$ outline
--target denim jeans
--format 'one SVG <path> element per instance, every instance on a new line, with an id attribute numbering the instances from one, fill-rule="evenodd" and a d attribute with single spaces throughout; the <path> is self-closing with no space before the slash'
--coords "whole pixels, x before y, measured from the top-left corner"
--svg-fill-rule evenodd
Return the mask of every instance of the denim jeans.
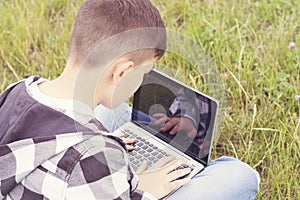
<path id="1" fill-rule="evenodd" d="M 171 200 L 194 199 L 201 200 L 250 200 L 254 199 L 259 189 L 260 178 L 258 172 L 245 163 L 242 162 L 234 158 L 223 156 L 213 161 L 201 172 L 192 178 L 190 182 L 182 187 L 166 199 Z M 126 104 L 121 104 L 120 106 L 112 110 L 106 108 L 100 105 L 95 110 L 95 114 L 97 118 L 109 131 L 113 131 L 131 119 L 131 108 Z"/>

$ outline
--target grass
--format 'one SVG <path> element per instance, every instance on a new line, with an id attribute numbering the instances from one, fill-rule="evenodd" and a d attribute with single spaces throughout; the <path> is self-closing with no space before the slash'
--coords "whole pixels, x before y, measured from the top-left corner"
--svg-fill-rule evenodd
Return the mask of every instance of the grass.
<path id="1" fill-rule="evenodd" d="M 299 0 L 228 0 L 224 1 L 192 0 L 153 0 L 159 9 L 168 27 L 192 38 L 197 44 L 202 45 L 208 55 L 213 59 L 218 71 L 226 101 L 226 109 L 222 112 L 223 122 L 219 129 L 219 138 L 213 151 L 213 158 L 223 155 L 234 156 L 248 163 L 259 171 L 261 178 L 261 188 L 257 199 L 300 199 L 300 166 L 299 162 L 300 102 L 295 99 L 295 95 L 300 95 L 300 26 L 299 22 L 300 10 Z M 4 90 L 9 84 L 30 75 L 37 75 L 51 79 L 57 77 L 65 66 L 68 48 L 68 44 L 76 12 L 82 0 L 8 0 L 0 2 L 0 68 L 0 91 Z M 201 88 L 201 78 L 198 77 L 199 73 L 183 60 L 171 54 L 167 54 L 160 64 L 171 66 L 177 66 L 175 70 L 183 74 L 187 82 L 197 88 Z M 299 46 L 291 51 L 288 47 L 290 42 L 294 42 Z"/>

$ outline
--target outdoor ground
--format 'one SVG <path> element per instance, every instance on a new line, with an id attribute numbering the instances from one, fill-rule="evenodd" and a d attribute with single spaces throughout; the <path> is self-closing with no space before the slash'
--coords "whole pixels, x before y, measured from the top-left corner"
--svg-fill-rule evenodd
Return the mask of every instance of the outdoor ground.
<path id="1" fill-rule="evenodd" d="M 224 84 L 219 86 L 224 92 L 225 98 L 221 99 L 224 110 L 219 114 L 223 120 L 218 129 L 218 138 L 213 151 L 212 158 L 224 155 L 236 157 L 252 166 L 259 171 L 261 178 L 261 188 L 257 199 L 300 199 L 300 153 L 299 149 L 300 141 L 300 110 L 300 25 L 299 21 L 300 11 L 300 0 L 294 0 L 191 0 L 152 0 L 159 9 L 166 23 L 167 27 L 189 37 L 197 44 L 202 46 L 209 57 L 213 59 L 218 71 L 218 79 Z M 35 75 L 51 79 L 59 75 L 65 66 L 69 40 L 76 12 L 83 0 L 0 0 L 0 91 L 4 90 L 9 84 L 28 76 Z M 183 60 L 167 53 L 166 57 L 160 61 L 160 65 L 170 66 L 183 75 L 188 83 L 197 89 L 201 89 L 201 79 L 196 77 L 198 72 Z"/>

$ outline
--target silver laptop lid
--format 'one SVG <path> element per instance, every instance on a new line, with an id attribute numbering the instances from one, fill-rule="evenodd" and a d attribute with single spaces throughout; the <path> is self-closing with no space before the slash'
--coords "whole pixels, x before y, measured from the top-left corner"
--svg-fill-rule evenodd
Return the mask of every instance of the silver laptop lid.
<path id="1" fill-rule="evenodd" d="M 210 97 L 199 92 L 153 69 L 151 72 L 145 75 L 143 83 L 134 95 L 133 103 L 132 122 L 144 128 L 152 134 L 193 158 L 206 166 L 208 164 L 213 140 L 213 136 L 217 113 L 218 106 L 218 102 Z"/>

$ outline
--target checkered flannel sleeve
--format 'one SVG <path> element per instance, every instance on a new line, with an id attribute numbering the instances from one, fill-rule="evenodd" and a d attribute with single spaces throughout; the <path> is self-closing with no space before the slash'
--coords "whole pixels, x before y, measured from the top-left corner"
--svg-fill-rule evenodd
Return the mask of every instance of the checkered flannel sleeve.
<path id="1" fill-rule="evenodd" d="M 80 133 L 75 133 L 37 139 L 29 139 L 17 142 L 7 145 L 0 146 L 0 199 L 35 199 L 39 200 L 48 199 L 95 199 L 99 200 L 116 199 L 133 199 L 137 200 L 142 199 L 156 199 L 150 194 L 136 189 L 138 181 L 136 176 L 129 166 L 129 160 L 126 150 L 115 140 L 100 135 L 96 136 L 84 136 Z"/>
<path id="2" fill-rule="evenodd" d="M 105 143 L 105 147 L 100 151 L 97 150 L 99 146 L 89 146 L 86 152 L 77 163 L 70 175 L 68 186 L 66 193 L 66 199 L 133 199 L 137 200 L 142 199 L 156 199 L 150 194 L 136 189 L 138 181 L 137 177 L 129 166 L 129 159 L 125 149 L 122 148 L 117 142 L 113 143 L 110 141 Z"/>

